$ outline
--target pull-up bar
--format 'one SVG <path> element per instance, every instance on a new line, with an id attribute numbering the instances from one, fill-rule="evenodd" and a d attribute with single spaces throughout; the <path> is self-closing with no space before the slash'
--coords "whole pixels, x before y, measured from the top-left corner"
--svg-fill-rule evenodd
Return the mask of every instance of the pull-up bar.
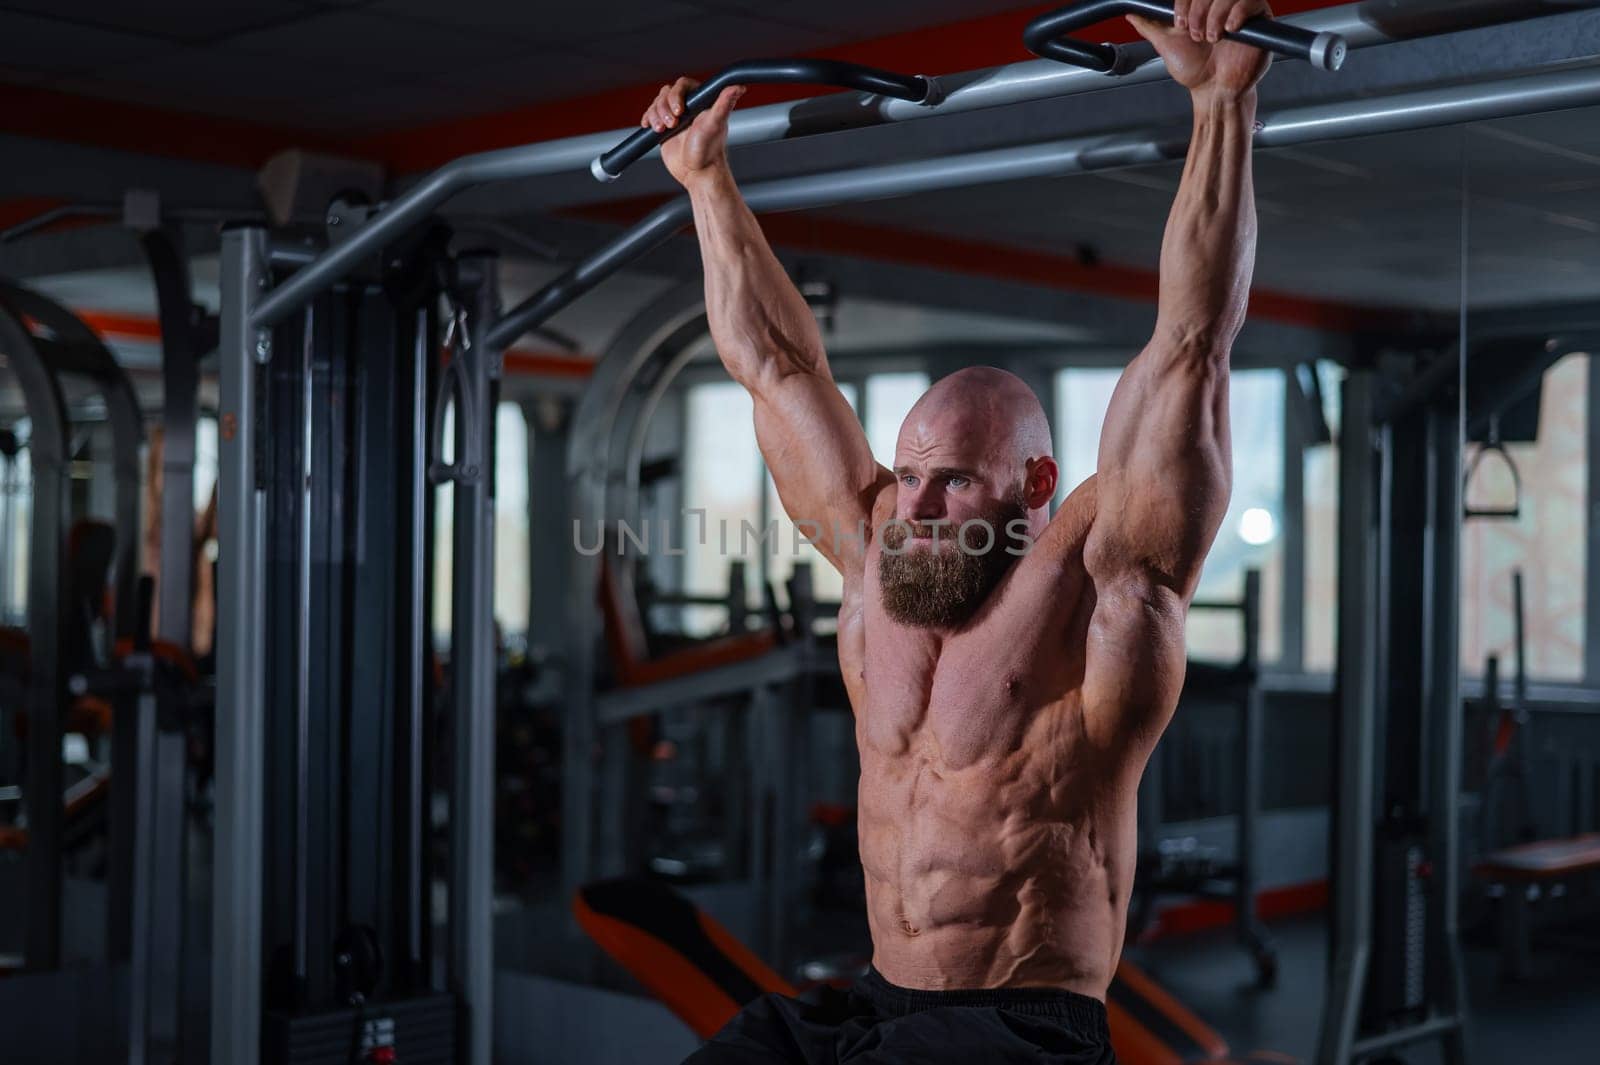
<path id="1" fill-rule="evenodd" d="M 813 59 L 744 60 L 725 68 L 694 90 L 686 99 L 682 122 L 685 126 L 693 117 L 711 106 L 723 90 L 733 85 L 802 83 L 831 85 L 920 104 L 937 103 L 935 83 L 927 77 L 904 75 L 847 62 Z M 615 147 L 596 158 L 591 166 L 592 175 L 599 181 L 614 181 L 625 168 L 642 158 L 663 141 L 668 134 L 641 127 Z"/>
<path id="2" fill-rule="evenodd" d="M 636 130 L 612 130 L 463 156 L 430 173 L 346 239 L 326 251 L 265 296 L 250 315 L 248 326 L 257 331 L 272 327 L 422 221 L 457 192 L 483 184 L 591 169 L 596 157 Z M 1031 60 L 1007 65 L 921 79 L 930 83 L 931 97 L 919 100 L 882 93 L 865 99 L 856 91 L 764 106 L 736 113 L 729 122 L 728 144 L 733 147 L 806 135 L 959 113 L 1100 90 L 1108 84 L 1100 73 L 1047 60 Z M 1343 36 L 1353 49 L 1386 43 L 1401 38 L 1363 18 L 1361 3 L 1288 17 L 1279 23 Z M 1121 53 L 1138 67 L 1117 84 L 1164 80 L 1167 72 L 1147 43 L 1122 47 Z"/>
<path id="3" fill-rule="evenodd" d="M 1142 53 L 1112 44 L 1093 44 L 1065 36 L 1075 30 L 1116 17 L 1133 14 L 1170 25 L 1174 24 L 1174 4 L 1160 0 L 1086 0 L 1034 18 L 1023 31 L 1024 44 L 1037 56 L 1120 77 L 1130 73 L 1143 61 Z M 1321 70 L 1337 71 L 1342 65 L 1348 50 L 1347 42 L 1338 33 L 1313 31 L 1265 18 L 1254 18 L 1243 24 L 1238 30 L 1222 34 L 1223 38 L 1248 44 L 1288 58 L 1305 60 Z"/>
<path id="4" fill-rule="evenodd" d="M 595 158 L 635 130 L 617 130 L 525 145 L 461 157 L 430 173 L 348 238 L 323 253 L 262 299 L 248 318 L 247 327 L 255 332 L 272 327 L 425 219 L 457 192 L 482 184 L 590 169 Z M 918 102 L 889 95 L 834 94 L 736 112 L 729 123 L 728 144 L 733 147 L 828 131 L 858 128 L 1092 92 L 1108 86 L 1103 73 L 1048 60 L 1029 61 L 931 78 L 937 102 Z M 1355 3 L 1277 20 L 1275 25 L 1342 37 L 1349 48 L 1360 48 L 1594 6 L 1599 0 L 1505 0 L 1501 2 L 1446 9 L 1430 6 L 1425 19 L 1405 19 L 1403 7 L 1384 19 L 1373 17 L 1370 3 Z M 1167 72 L 1147 43 L 1118 46 L 1118 65 L 1134 68 L 1115 83 L 1121 85 L 1165 80 Z"/>

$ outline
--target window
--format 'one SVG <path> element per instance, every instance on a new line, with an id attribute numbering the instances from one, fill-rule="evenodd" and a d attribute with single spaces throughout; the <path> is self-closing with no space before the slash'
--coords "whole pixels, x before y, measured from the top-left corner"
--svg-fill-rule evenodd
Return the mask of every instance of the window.
<path id="1" fill-rule="evenodd" d="M 30 449 L 24 445 L 29 435 L 29 423 L 25 418 L 11 426 L 21 447 L 9 459 L 0 453 L 0 624 L 22 627 L 27 625 L 29 548 L 31 532 L 32 488 Z"/>
<path id="2" fill-rule="evenodd" d="M 208 507 L 217 478 L 219 462 L 218 425 L 215 417 L 207 415 L 198 418 L 195 427 L 195 460 L 192 483 L 194 507 L 198 513 Z"/>
<path id="3" fill-rule="evenodd" d="M 1584 611 L 1588 576 L 1586 562 L 1588 483 L 1588 397 L 1590 357 L 1576 353 L 1558 363 L 1544 375 L 1537 443 L 1506 443 L 1521 478 L 1520 516 L 1514 520 L 1469 520 L 1463 527 L 1461 585 L 1461 651 L 1463 672 L 1481 676 L 1488 655 L 1499 655 L 1503 677 L 1514 669 L 1513 571 L 1522 571 L 1528 676 L 1545 681 L 1581 681 L 1584 673 Z M 1487 461 L 1468 492 L 1472 501 L 1507 501 Z M 1468 444 L 1468 459 L 1479 445 Z"/>
<path id="4" fill-rule="evenodd" d="M 873 455 L 881 465 L 892 468 L 899 430 L 911 408 L 929 387 L 929 375 L 919 372 L 875 374 L 866 379 L 866 432 Z"/>
<path id="5" fill-rule="evenodd" d="M 1332 672 L 1336 665 L 1338 512 L 1339 504 L 1339 451 L 1337 442 L 1307 446 L 1303 451 L 1303 515 L 1304 545 L 1303 669 L 1309 672 Z M 1337 434 L 1340 423 L 1344 369 L 1337 364 L 1323 359 L 1315 364 L 1326 423 Z"/>
<path id="6" fill-rule="evenodd" d="M 528 438 L 526 420 L 519 405 L 504 401 L 497 406 L 495 430 L 495 542 L 493 614 L 501 636 L 526 633 L 530 598 L 528 570 Z M 441 649 L 448 647 L 451 635 L 453 580 L 453 519 L 454 485 L 448 482 L 435 488 L 432 623 L 435 645 Z M 442 462 L 452 462 L 455 454 L 454 401 L 449 402 L 444 413 Z"/>
<path id="7" fill-rule="evenodd" d="M 528 630 L 530 602 L 529 551 L 529 432 L 523 409 L 515 402 L 501 402 L 497 408 L 495 434 L 495 505 L 494 616 L 504 637 L 524 636 Z"/>
<path id="8" fill-rule="evenodd" d="M 684 453 L 684 518 L 676 539 L 684 545 L 682 589 L 687 594 L 721 596 L 727 592 L 731 561 L 747 559 L 745 596 L 750 601 L 757 591 L 758 564 L 748 564 L 758 551 L 754 542 L 759 534 L 761 505 L 761 460 L 756 440 L 751 397 L 740 384 L 730 381 L 690 386 L 686 395 Z M 725 629 L 727 612 L 714 607 L 691 607 L 683 612 L 684 631 L 704 636 Z M 689 510 L 704 510 L 704 517 L 687 515 Z"/>
<path id="9" fill-rule="evenodd" d="M 1197 600 L 1233 601 L 1243 594 L 1245 570 L 1252 568 L 1262 571 L 1261 652 L 1263 661 L 1276 661 L 1280 654 L 1283 557 L 1283 478 L 1285 379 L 1281 370 L 1235 370 L 1231 376 L 1230 405 L 1234 481 L 1231 501 L 1203 570 Z M 1075 368 L 1061 371 L 1056 376 L 1057 459 L 1062 471 L 1063 495 L 1089 477 L 1096 469 L 1101 426 L 1121 369 Z M 1189 653 L 1199 658 L 1230 662 L 1242 655 L 1242 624 L 1236 614 L 1195 609 L 1188 620 Z"/>

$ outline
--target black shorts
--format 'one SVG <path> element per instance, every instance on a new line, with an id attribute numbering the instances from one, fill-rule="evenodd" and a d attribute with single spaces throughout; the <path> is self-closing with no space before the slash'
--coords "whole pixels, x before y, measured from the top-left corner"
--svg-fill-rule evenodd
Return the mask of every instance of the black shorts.
<path id="1" fill-rule="evenodd" d="M 874 1065 L 903 1062 L 1018 1063 L 1033 1065 L 1115 1065 L 1104 1003 L 1085 995 L 1054 989 L 1002 989 L 929 991 L 901 988 L 890 983 L 872 968 L 846 992 L 831 990 L 815 1005 L 771 993 L 753 1001 L 683 1065 L 743 1065 L 747 1063 L 801 1063 L 808 1065 Z"/>

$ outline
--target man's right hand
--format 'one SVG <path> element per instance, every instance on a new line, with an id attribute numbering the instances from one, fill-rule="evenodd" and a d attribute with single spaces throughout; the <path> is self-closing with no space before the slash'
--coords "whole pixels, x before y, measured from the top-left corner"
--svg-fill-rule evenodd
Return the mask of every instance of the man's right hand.
<path id="1" fill-rule="evenodd" d="M 722 91 L 714 105 L 693 118 L 686 129 L 681 130 L 687 97 L 700 83 L 682 76 L 670 85 L 663 86 L 641 118 L 640 125 L 668 135 L 660 147 L 663 161 L 673 178 L 687 189 L 700 178 L 727 168 L 726 148 L 728 116 L 745 90 L 743 86 L 732 86 Z"/>

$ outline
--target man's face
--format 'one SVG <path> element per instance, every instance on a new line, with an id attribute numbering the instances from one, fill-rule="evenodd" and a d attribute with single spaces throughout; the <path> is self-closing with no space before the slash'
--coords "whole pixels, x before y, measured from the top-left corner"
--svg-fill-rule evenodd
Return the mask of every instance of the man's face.
<path id="1" fill-rule="evenodd" d="M 883 551 L 879 560 L 879 583 L 887 613 L 897 622 L 918 627 L 956 627 L 971 617 L 1018 557 L 1018 530 L 1024 528 L 1028 515 L 1021 475 L 999 456 L 992 444 L 994 428 L 958 413 L 919 418 L 914 414 L 902 429 L 896 453 L 896 520 L 882 530 Z"/>

